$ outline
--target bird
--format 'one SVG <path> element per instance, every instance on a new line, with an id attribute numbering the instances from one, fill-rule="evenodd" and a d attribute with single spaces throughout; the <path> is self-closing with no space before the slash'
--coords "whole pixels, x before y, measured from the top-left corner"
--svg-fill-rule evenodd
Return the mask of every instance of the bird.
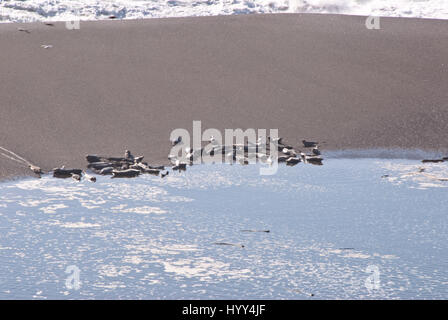
<path id="1" fill-rule="evenodd" d="M 279 144 L 283 144 L 282 140 L 284 139 L 282 137 L 276 138 L 274 138 L 268 137 L 269 140 L 275 143 Z"/>
<path id="2" fill-rule="evenodd" d="M 269 156 L 266 161 L 267 164 L 272 165 L 274 162 L 274 160 L 272 156 Z"/>
<path id="3" fill-rule="evenodd" d="M 54 46 L 52 45 L 46 45 L 45 44 L 41 45 L 42 48 L 47 49 L 51 48 Z"/>
<path id="4" fill-rule="evenodd" d="M 191 148 L 186 148 L 185 151 L 186 151 L 186 155 L 185 156 L 186 160 L 190 161 L 191 163 L 194 159 L 194 154 Z"/>
<path id="5" fill-rule="evenodd" d="M 172 146 L 174 146 L 182 142 L 182 138 L 183 137 L 179 136 L 175 139 L 173 139 L 171 140 Z"/>
<path id="6" fill-rule="evenodd" d="M 27 29 L 23 28 L 19 28 L 16 30 L 30 34 L 29 33 L 31 32 Z"/>
<path id="7" fill-rule="evenodd" d="M 216 140 L 216 138 L 212 135 L 211 134 L 209 141 L 211 144 L 215 146 L 219 144 Z"/>
<path id="8" fill-rule="evenodd" d="M 294 156 L 296 155 L 295 151 L 292 149 L 283 148 L 282 151 L 283 153 L 287 155 Z"/>
<path id="9" fill-rule="evenodd" d="M 169 176 L 169 171 L 164 172 L 166 173 L 161 173 L 161 178 L 163 178 L 167 176 L 168 174 Z"/>
<path id="10" fill-rule="evenodd" d="M 183 162 L 180 162 L 180 160 L 176 160 L 175 164 L 176 165 L 172 167 L 172 170 L 184 171 L 186 170 L 186 166 L 187 164 Z"/>
<path id="11" fill-rule="evenodd" d="M 321 153 L 319 149 L 318 150 L 318 146 L 317 146 L 312 149 L 312 153 L 317 156 L 320 155 L 321 155 Z"/>
<path id="12" fill-rule="evenodd" d="M 134 157 L 129 150 L 125 150 L 125 156 L 124 154 L 125 159 L 130 160 L 134 160 Z"/>
<path id="13" fill-rule="evenodd" d="M 83 171 L 85 178 L 86 179 L 92 182 L 96 182 L 97 178 L 96 180 L 96 177 L 89 175 L 84 171 Z"/>
<path id="14" fill-rule="evenodd" d="M 257 146 L 261 146 L 266 145 L 266 138 L 264 137 L 259 137 L 257 140 L 256 144 Z"/>
<path id="15" fill-rule="evenodd" d="M 139 156 L 134 158 L 134 163 L 141 163 L 144 157 L 145 156 Z"/>
<path id="16" fill-rule="evenodd" d="M 81 180 L 81 176 L 78 174 L 72 173 L 71 176 L 74 180 L 79 181 Z"/>
<path id="17" fill-rule="evenodd" d="M 317 146 L 318 144 L 318 142 L 314 142 L 310 141 L 302 140 L 302 142 L 304 146 L 304 147 L 309 148 L 313 148 Z"/>
<path id="18" fill-rule="evenodd" d="M 39 175 L 43 173 L 40 167 L 38 167 L 34 165 L 30 164 L 29 167 L 35 174 Z"/>

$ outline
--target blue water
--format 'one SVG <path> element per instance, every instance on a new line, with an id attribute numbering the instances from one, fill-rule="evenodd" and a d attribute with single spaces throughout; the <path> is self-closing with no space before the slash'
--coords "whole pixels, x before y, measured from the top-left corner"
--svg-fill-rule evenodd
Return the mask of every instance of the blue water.
<path id="1" fill-rule="evenodd" d="M 447 245 L 448 183 L 435 178 L 448 176 L 448 164 L 422 164 L 416 160 L 344 159 L 328 159 L 323 166 L 299 165 L 292 167 L 280 166 L 278 173 L 272 176 L 259 176 L 259 166 L 201 165 L 190 167 L 186 172 L 172 173 L 165 179 L 148 175 L 133 179 L 114 179 L 99 177 L 96 183 L 48 177 L 0 183 L 0 299 L 249 299 L 448 299 L 448 254 Z M 79 288 L 67 286 L 67 267 L 79 269 Z M 271 232 L 242 232 L 247 229 Z M 417 173 L 420 167 L 426 167 L 425 173 Z M 236 245 L 216 245 L 217 241 Z"/>

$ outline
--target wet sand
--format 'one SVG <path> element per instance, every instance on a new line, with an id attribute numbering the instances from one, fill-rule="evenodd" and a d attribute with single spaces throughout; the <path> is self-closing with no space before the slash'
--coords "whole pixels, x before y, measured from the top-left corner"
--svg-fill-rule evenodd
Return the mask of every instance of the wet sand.
<path id="1" fill-rule="evenodd" d="M 158 19 L 133 21 L 81 22 L 80 30 L 67 30 L 64 23 L 56 23 L 53 27 L 42 24 L 0 24 L 0 145 L 13 151 L 46 170 L 62 165 L 85 168 L 86 153 L 121 155 L 126 148 L 153 164 L 165 164 L 170 151 L 169 134 L 175 128 L 192 129 L 192 120 L 201 120 L 203 130 L 207 128 L 278 128 L 280 134 L 291 144 L 299 146 L 302 138 L 327 142 L 322 149 L 363 148 L 416 148 L 432 150 L 448 150 L 448 21 L 419 19 L 381 18 L 381 30 L 365 29 L 365 17 L 333 15 L 282 14 Z M 31 173 L 27 168 L 0 155 L 0 178 L 8 178 Z M 27 28 L 30 32 L 17 31 L 19 27 Z M 53 45 L 46 50 L 40 46 Z"/>

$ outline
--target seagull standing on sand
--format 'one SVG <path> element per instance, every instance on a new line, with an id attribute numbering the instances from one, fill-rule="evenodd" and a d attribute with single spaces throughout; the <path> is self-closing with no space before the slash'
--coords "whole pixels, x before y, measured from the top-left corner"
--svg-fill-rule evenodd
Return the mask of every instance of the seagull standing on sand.
<path id="1" fill-rule="evenodd" d="M 274 138 L 268 137 L 269 140 L 275 143 L 279 144 L 283 144 L 282 139 L 284 139 L 280 137 L 278 138 Z"/>
<path id="2" fill-rule="evenodd" d="M 218 145 L 218 142 L 217 142 L 215 137 L 213 136 L 214 135 L 210 136 L 209 142 L 213 145 L 216 145 L 214 146 Z"/>
<path id="3" fill-rule="evenodd" d="M 17 30 L 22 32 L 29 33 L 31 32 L 27 29 L 23 28 L 21 28 L 19 27 Z"/>
<path id="4" fill-rule="evenodd" d="M 182 138 L 183 137 L 179 136 L 175 139 L 171 140 L 172 146 L 174 146 L 180 143 L 181 143 L 182 139 Z"/>
<path id="5" fill-rule="evenodd" d="M 125 153 L 125 159 L 133 160 L 134 158 L 134 157 L 129 150 L 126 150 Z"/>

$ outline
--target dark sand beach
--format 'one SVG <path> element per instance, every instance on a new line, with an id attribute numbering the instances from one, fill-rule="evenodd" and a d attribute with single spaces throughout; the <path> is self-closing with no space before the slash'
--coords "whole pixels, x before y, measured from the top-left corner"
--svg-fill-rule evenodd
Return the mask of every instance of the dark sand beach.
<path id="1" fill-rule="evenodd" d="M 52 27 L 41 23 L 25 24 L 0 24 L 0 145 L 22 156 L 45 170 L 62 165 L 85 168 L 85 154 L 122 155 L 125 148 L 143 156 L 152 164 L 166 164 L 170 149 L 169 134 L 175 128 L 192 129 L 192 120 L 202 120 L 202 129 L 249 128 L 278 128 L 280 135 L 293 145 L 298 145 L 302 138 L 327 142 L 322 149 L 365 148 L 416 148 L 434 150 L 448 150 L 448 20 L 381 18 L 381 30 L 367 30 L 364 17 L 335 15 L 280 14 L 276 15 L 253 15 L 90 22 L 81 22 L 80 30 L 67 30 L 62 22 Z M 0 155 L 0 178 L 9 178 L 32 173 L 26 167 Z M 30 32 L 18 31 L 19 27 L 26 28 Z M 53 45 L 46 50 L 40 46 Z"/>

